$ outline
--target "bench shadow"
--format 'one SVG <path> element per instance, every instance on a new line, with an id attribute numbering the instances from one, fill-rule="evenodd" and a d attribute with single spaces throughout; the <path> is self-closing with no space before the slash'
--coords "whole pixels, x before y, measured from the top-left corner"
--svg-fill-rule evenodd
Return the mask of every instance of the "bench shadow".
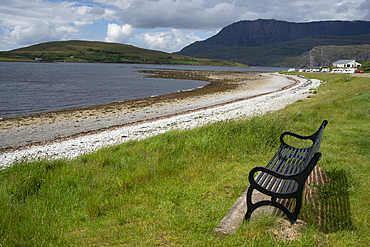
<path id="1" fill-rule="evenodd" d="M 315 226 L 322 231 L 326 233 L 353 229 L 349 197 L 349 187 L 348 178 L 345 170 L 334 170 L 326 173 L 329 181 L 321 185 L 306 185 L 303 196 L 303 204 L 298 218 L 310 224 Z M 278 201 L 292 211 L 295 206 L 295 199 L 280 199 Z M 286 216 L 279 210 L 275 210 L 275 213 L 281 216 Z"/>
<path id="2" fill-rule="evenodd" d="M 353 226 L 351 216 L 351 211 L 349 197 L 349 186 L 347 174 L 344 170 L 334 170 L 326 173 L 331 180 L 323 186 L 314 186 L 313 190 L 314 192 L 310 200 L 306 200 L 301 211 L 300 218 L 307 222 L 315 225 L 322 231 L 327 233 L 353 229 Z"/>

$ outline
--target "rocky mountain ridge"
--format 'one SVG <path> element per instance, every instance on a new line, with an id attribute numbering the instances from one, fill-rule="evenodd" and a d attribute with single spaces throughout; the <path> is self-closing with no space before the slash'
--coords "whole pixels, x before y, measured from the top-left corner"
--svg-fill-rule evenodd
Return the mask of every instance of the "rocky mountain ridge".
<path id="1" fill-rule="evenodd" d="M 205 41 L 211 45 L 220 44 L 225 45 L 230 47 L 235 46 L 258 46 L 272 44 L 287 41 L 291 41 L 301 39 L 308 37 L 323 36 L 348 36 L 361 35 L 370 33 L 370 22 L 364 21 L 325 21 L 301 23 L 296 23 L 283 21 L 258 19 L 254 21 L 240 21 L 232 24 L 224 28 L 216 35 Z"/>
<path id="2" fill-rule="evenodd" d="M 313 57 L 317 52 L 318 47 L 330 45 L 338 46 L 359 45 L 370 44 L 370 22 L 366 21 L 325 21 L 301 23 L 296 23 L 283 21 L 258 19 L 253 21 L 240 21 L 232 24 L 224 28 L 217 34 L 206 40 L 196 42 L 184 48 L 176 54 L 191 56 L 198 58 L 223 59 L 258 66 L 294 66 L 298 67 L 309 66 L 312 64 L 318 64 L 327 65 L 333 62 L 331 59 L 338 56 L 323 55 L 324 60 L 319 61 L 317 56 Z M 352 58 L 352 53 L 339 54 L 341 59 Z M 356 55 L 354 57 L 362 57 L 368 61 L 368 56 Z"/>

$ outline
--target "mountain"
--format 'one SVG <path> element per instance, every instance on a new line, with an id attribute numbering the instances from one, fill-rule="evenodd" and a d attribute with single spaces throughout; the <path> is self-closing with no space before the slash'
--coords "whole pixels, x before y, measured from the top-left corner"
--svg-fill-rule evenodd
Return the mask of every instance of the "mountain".
<path id="1" fill-rule="evenodd" d="M 40 58 L 44 61 L 58 61 L 81 62 L 105 62 L 118 63 L 163 64 L 176 64 L 199 65 L 230 66 L 239 66 L 242 64 L 237 64 L 233 62 L 221 60 L 205 59 L 200 58 L 196 59 L 188 56 L 172 54 L 158 51 L 143 49 L 129 45 L 92 41 L 75 41 L 70 41 L 47 42 L 9 51 L 0 52 L 0 61 L 8 60 L 9 61 L 35 61 L 35 58 Z"/>
<path id="2" fill-rule="evenodd" d="M 318 46 L 333 45 L 341 46 L 370 44 L 370 22 L 366 21 L 325 21 L 302 23 L 297 23 L 273 20 L 264 20 L 261 19 L 253 21 L 242 21 L 234 23 L 224 28 L 216 35 L 206 40 L 196 42 L 184 48 L 175 54 L 185 55 L 199 58 L 222 59 L 243 63 L 250 65 L 269 66 L 306 66 L 307 64 L 303 57 L 309 51 Z"/>

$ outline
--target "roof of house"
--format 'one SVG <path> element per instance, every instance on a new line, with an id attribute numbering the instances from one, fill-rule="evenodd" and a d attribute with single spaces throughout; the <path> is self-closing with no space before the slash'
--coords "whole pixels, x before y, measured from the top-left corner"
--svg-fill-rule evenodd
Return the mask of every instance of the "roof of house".
<path id="1" fill-rule="evenodd" d="M 345 64 L 349 63 L 353 61 L 356 61 L 354 60 L 339 60 L 333 63 L 334 64 Z"/>

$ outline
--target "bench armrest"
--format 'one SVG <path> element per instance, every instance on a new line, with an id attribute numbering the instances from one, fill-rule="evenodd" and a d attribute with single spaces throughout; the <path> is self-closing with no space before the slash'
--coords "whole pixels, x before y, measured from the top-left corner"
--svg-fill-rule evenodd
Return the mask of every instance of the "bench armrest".
<path id="1" fill-rule="evenodd" d="M 280 139 L 281 144 L 283 144 L 289 146 L 284 140 L 284 136 L 288 135 L 301 139 L 309 139 L 314 142 L 317 137 L 317 136 L 323 128 L 327 125 L 328 121 L 326 120 L 324 120 L 316 133 L 313 134 L 308 136 L 304 136 L 291 132 L 283 132 L 285 133 L 281 134 Z"/>
<path id="2" fill-rule="evenodd" d="M 264 172 L 278 178 L 283 179 L 291 180 L 295 180 L 294 178 L 301 174 L 297 173 L 299 174 L 291 174 L 289 175 L 278 173 L 267 168 L 265 167 L 260 166 L 253 168 L 249 174 L 249 179 L 250 183 L 252 183 L 257 184 L 254 179 L 254 174 L 259 171 Z"/>
<path id="3" fill-rule="evenodd" d="M 284 140 L 284 138 L 287 134 L 288 135 L 301 139 L 309 139 L 313 141 L 314 139 L 312 135 L 308 136 L 304 136 L 291 132 L 283 132 L 285 133 L 281 134 L 280 139 L 281 144 L 283 144 L 289 146 Z"/>

